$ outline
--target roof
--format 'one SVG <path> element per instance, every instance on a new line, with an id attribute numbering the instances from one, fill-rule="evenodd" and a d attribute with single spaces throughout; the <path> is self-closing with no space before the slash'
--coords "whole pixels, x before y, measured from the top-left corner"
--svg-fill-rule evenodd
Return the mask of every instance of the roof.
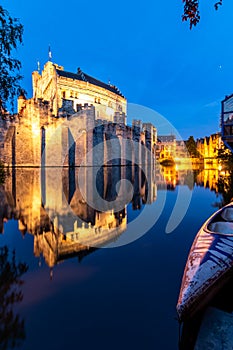
<path id="1" fill-rule="evenodd" d="M 176 139 L 175 135 L 161 135 L 156 138 L 158 138 L 158 142 L 174 142 Z"/>
<path id="2" fill-rule="evenodd" d="M 117 87 L 113 85 L 107 84 L 98 80 L 93 77 L 90 76 L 83 72 L 82 72 L 80 68 L 78 68 L 78 72 L 76 73 L 69 72 L 62 70 L 56 69 L 57 74 L 60 76 L 68 78 L 75 80 L 85 81 L 91 84 L 101 87 L 110 91 L 124 98 L 123 94 L 120 91 Z"/>
<path id="3" fill-rule="evenodd" d="M 229 94 L 231 95 L 226 95 L 224 99 L 223 98 L 222 102 L 228 101 L 226 100 L 232 99 L 233 95 L 233 94 Z"/>

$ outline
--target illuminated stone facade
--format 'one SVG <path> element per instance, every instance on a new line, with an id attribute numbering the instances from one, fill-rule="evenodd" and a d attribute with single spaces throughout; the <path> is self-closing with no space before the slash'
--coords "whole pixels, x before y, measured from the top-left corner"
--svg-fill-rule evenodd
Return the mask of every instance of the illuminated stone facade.
<path id="1" fill-rule="evenodd" d="M 126 100 L 118 88 L 113 85 L 104 83 L 90 76 L 83 72 L 78 68 L 76 73 L 72 73 L 65 71 L 63 67 L 48 61 L 45 65 L 41 74 L 36 71 L 32 73 L 33 81 L 33 98 L 36 100 L 40 99 L 48 101 L 50 105 L 50 112 L 55 116 L 63 116 L 67 114 L 73 114 L 79 111 L 80 107 L 81 106 L 86 104 L 95 106 L 96 115 L 96 119 L 106 120 L 114 122 L 115 114 L 119 113 L 123 116 L 123 120 L 125 124 L 126 108 Z M 18 112 L 20 113 L 23 104 L 19 104 L 19 108 Z"/>
<path id="2" fill-rule="evenodd" d="M 162 136 L 158 136 L 158 138 L 156 148 L 156 155 L 158 160 L 161 161 L 167 160 L 171 161 L 175 161 L 177 165 L 181 161 L 189 160 L 189 155 L 184 141 L 182 140 L 176 140 L 176 139 L 175 135 L 160 135 Z"/>
<path id="3" fill-rule="evenodd" d="M 132 128 L 126 125 L 126 110 L 127 102 L 125 98 L 115 86 L 104 83 L 84 73 L 79 69 L 76 74 L 64 71 L 62 67 L 47 61 L 41 74 L 33 71 L 33 98 L 27 99 L 21 95 L 18 100 L 18 114 L 11 119 L 2 122 L 3 126 L 0 125 L 0 159 L 8 166 L 61 166 L 98 165 L 106 161 L 111 151 L 113 158 L 120 160 L 118 165 L 127 165 L 127 159 L 134 161 L 152 164 L 157 140 L 157 132 L 155 127 L 150 123 L 143 124 L 139 121 L 134 121 Z M 124 139 L 138 142 L 136 149 L 133 145 L 125 146 Z M 107 141 L 115 139 L 118 143 L 117 147 L 109 148 Z M 94 147 L 102 143 L 102 152 L 94 152 Z M 143 155 L 143 146 L 151 152 L 150 156 Z"/>
<path id="4" fill-rule="evenodd" d="M 204 138 L 197 139 L 196 143 L 197 147 L 197 151 L 199 152 L 204 161 L 207 166 L 209 162 L 211 164 L 219 162 L 218 161 L 217 157 L 218 155 L 218 151 L 222 146 L 223 144 L 220 133 L 216 133 Z"/>

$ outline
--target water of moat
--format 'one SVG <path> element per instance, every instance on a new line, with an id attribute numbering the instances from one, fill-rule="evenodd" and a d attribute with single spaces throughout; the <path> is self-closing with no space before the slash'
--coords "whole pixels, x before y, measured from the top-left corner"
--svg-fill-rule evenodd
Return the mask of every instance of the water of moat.
<path id="1" fill-rule="evenodd" d="M 192 172 L 188 169 L 177 168 L 149 169 L 146 174 L 136 167 L 109 167 L 100 169 L 94 176 L 90 168 L 84 170 L 78 183 L 78 169 L 50 169 L 41 172 L 40 169 L 16 169 L 8 172 L 5 182 L 0 188 L 0 244 L 2 248 L 0 257 L 1 277 L 0 297 L 2 301 L 1 330 L 4 330 L 0 338 L 2 349 L 10 349 L 13 343 L 20 349 L 74 349 L 78 348 L 93 349 L 156 349 L 171 350 L 178 349 L 179 326 L 177 321 L 176 306 L 183 271 L 191 244 L 202 223 L 219 207 L 227 202 L 227 191 L 229 179 L 217 169 L 196 170 L 192 180 Z M 144 235 L 129 244 L 124 245 L 130 225 L 144 212 L 141 230 L 151 220 L 151 216 L 156 215 L 163 200 L 165 205 L 158 219 Z M 183 202 L 190 200 L 185 217 L 172 233 L 166 234 L 166 226 L 180 192 Z M 102 199 L 110 204 L 102 211 L 88 204 L 90 200 L 97 201 Z M 7 299 L 10 288 L 14 288 L 18 295 Z M 17 274 L 23 282 L 16 284 Z M 16 264 L 11 258 L 14 249 Z M 118 197 L 120 197 L 120 205 L 115 207 Z M 92 190 L 96 184 L 97 194 Z M 120 246 L 110 249 L 105 247 Z M 120 183 L 123 178 L 128 181 Z M 225 190 L 224 197 L 220 192 Z M 133 234 L 129 232 L 132 241 Z M 83 189 L 79 188 L 81 182 Z M 4 267 L 7 272 L 3 274 Z"/>

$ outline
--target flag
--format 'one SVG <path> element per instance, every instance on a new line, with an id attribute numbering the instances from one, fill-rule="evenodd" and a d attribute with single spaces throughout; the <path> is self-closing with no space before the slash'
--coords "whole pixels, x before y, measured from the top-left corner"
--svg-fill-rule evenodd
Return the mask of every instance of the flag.
<path id="1" fill-rule="evenodd" d="M 49 44 L 49 53 L 48 51 L 49 61 L 53 60 L 52 59 L 52 54 L 51 49 Z"/>

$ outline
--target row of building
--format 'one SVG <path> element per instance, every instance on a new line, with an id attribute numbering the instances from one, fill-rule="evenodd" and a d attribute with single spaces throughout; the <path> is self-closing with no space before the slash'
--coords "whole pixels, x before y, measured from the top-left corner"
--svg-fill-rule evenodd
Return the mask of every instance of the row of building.
<path id="1" fill-rule="evenodd" d="M 158 136 L 157 140 L 156 151 L 157 158 L 161 161 L 166 160 L 172 160 L 176 163 L 190 158 L 186 145 L 186 141 L 180 140 L 176 140 L 176 138 L 173 134 L 168 136 Z M 198 158 L 192 160 L 198 162 L 200 161 L 206 163 L 216 163 L 218 155 L 219 150 L 223 148 L 223 142 L 221 137 L 221 133 L 215 133 L 203 138 L 198 138 L 195 143 L 196 149 L 199 154 Z"/>
<path id="2" fill-rule="evenodd" d="M 121 160 L 120 166 L 128 163 L 124 159 L 139 163 L 143 162 L 152 163 L 151 155 L 161 161 L 168 160 L 177 163 L 190 159 L 185 141 L 177 140 L 174 135 L 158 136 L 156 127 L 150 123 L 143 123 L 139 120 L 133 120 L 132 126 L 127 125 L 127 100 L 116 86 L 102 82 L 85 73 L 79 68 L 76 73 L 66 72 L 63 67 L 48 61 L 41 73 L 37 71 L 32 73 L 33 91 L 33 97 L 27 100 L 23 94 L 18 99 L 18 112 L 15 116 L 7 115 L 0 119 L 0 158 L 6 165 L 21 166 L 60 165 L 93 165 L 93 160 L 84 159 L 86 155 L 96 146 L 102 142 L 102 154 L 99 154 L 99 158 L 93 157 L 95 161 L 102 163 L 111 157 L 110 152 L 115 152 L 112 156 Z M 197 139 L 196 148 L 200 155 L 200 159 L 209 162 L 215 161 L 218 154 L 218 149 L 222 147 L 222 142 L 220 132 L 204 138 Z M 118 145 L 115 141 L 116 147 L 109 147 L 109 140 L 118 140 Z"/>

